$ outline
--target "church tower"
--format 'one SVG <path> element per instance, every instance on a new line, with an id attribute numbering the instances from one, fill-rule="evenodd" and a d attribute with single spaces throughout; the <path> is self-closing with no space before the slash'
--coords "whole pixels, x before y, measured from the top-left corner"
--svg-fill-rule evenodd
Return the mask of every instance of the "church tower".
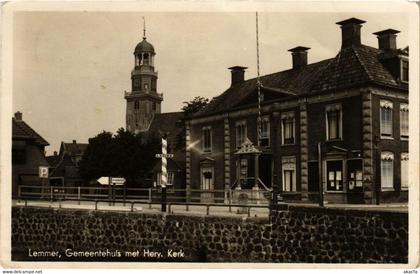
<path id="1" fill-rule="evenodd" d="M 136 133 L 148 130 L 155 114 L 161 113 L 161 103 L 163 99 L 163 93 L 157 93 L 157 73 L 154 67 L 154 61 L 155 51 L 153 45 L 146 40 L 146 36 L 145 25 L 143 31 L 143 40 L 139 43 L 137 45 L 134 51 L 134 68 L 131 73 L 131 79 L 132 85 L 131 92 L 125 92 L 125 98 L 127 102 L 126 113 L 126 130 Z"/>

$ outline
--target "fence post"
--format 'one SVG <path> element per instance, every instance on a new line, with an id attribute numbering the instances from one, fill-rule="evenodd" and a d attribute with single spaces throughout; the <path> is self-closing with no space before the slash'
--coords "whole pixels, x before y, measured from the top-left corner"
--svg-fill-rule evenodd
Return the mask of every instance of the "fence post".
<path id="1" fill-rule="evenodd" d="M 81 193 L 80 186 L 78 186 L 78 205 L 80 205 Z"/>
<path id="2" fill-rule="evenodd" d="M 52 203 L 53 197 L 53 186 L 50 186 L 50 203 Z"/>
<path id="3" fill-rule="evenodd" d="M 134 202 L 131 202 L 131 212 L 135 211 L 134 210 Z"/>
<path id="4" fill-rule="evenodd" d="M 232 202 L 232 191 L 233 190 L 229 189 L 229 211 L 231 214 L 232 210 L 231 206 Z"/>
<path id="5" fill-rule="evenodd" d="M 152 188 L 149 188 L 149 209 L 151 209 L 152 205 Z"/>
<path id="6" fill-rule="evenodd" d="M 248 212 L 248 217 L 250 217 L 250 207 L 248 205 L 248 211 L 247 214 Z"/>
<path id="7" fill-rule="evenodd" d="M 20 202 L 21 196 L 21 185 L 18 185 L 18 202 Z"/>
<path id="8" fill-rule="evenodd" d="M 209 207 L 210 207 L 207 203 L 206 208 L 206 215 L 209 215 Z"/>
<path id="9" fill-rule="evenodd" d="M 96 199 L 95 204 L 95 210 L 97 210 L 97 205 L 98 201 Z"/>
<path id="10" fill-rule="evenodd" d="M 126 187 L 124 184 L 123 191 L 123 205 L 125 208 L 126 202 Z"/>

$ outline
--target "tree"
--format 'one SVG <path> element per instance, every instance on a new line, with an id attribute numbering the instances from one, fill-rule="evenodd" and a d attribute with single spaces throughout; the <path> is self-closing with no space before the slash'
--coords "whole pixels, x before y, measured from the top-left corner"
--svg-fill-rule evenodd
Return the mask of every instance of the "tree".
<path id="1" fill-rule="evenodd" d="M 160 138 L 154 135 L 145 133 L 135 134 L 120 128 L 114 136 L 108 132 L 104 132 L 94 137 L 89 139 L 89 143 L 85 153 L 80 163 L 81 175 L 88 181 L 95 180 L 103 176 L 116 177 L 121 177 L 125 178 L 128 186 L 142 186 L 143 181 L 149 174 L 151 168 L 156 161 L 155 154 L 159 152 L 161 143 Z"/>
<path id="2" fill-rule="evenodd" d="M 185 132 L 185 121 L 190 118 L 196 113 L 202 110 L 208 105 L 209 101 L 209 99 L 204 97 L 198 96 L 192 100 L 188 102 L 183 102 L 184 106 L 180 109 L 182 109 L 184 114 L 183 121 L 183 129 L 178 135 L 176 139 L 176 149 L 185 149 L 186 145 Z"/>

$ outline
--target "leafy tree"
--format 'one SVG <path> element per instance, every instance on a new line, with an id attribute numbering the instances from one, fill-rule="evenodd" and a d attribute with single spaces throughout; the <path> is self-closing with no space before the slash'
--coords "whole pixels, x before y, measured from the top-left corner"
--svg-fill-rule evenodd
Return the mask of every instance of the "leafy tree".
<path id="1" fill-rule="evenodd" d="M 186 145 L 185 132 L 185 120 L 189 119 L 190 118 L 196 113 L 202 110 L 208 105 L 209 101 L 209 99 L 204 97 L 198 96 L 192 100 L 188 102 L 183 102 L 184 106 L 180 109 L 182 109 L 184 113 L 183 121 L 182 125 L 184 129 L 179 133 L 176 139 L 176 149 L 181 150 L 185 150 Z"/>
<path id="2" fill-rule="evenodd" d="M 114 136 L 108 132 L 101 133 L 94 137 L 89 139 L 89 143 L 80 164 L 81 175 L 88 181 L 95 180 L 103 176 L 118 177 L 125 177 L 128 186 L 141 186 L 156 161 L 155 155 L 160 149 L 161 143 L 160 138 L 154 135 L 145 133 L 135 134 L 120 128 Z"/>

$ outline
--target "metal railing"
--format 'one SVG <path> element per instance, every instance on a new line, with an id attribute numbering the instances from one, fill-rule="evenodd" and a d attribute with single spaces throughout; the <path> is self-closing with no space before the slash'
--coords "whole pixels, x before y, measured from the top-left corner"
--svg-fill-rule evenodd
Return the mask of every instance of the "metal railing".
<path id="1" fill-rule="evenodd" d="M 18 188 L 18 195 L 13 199 L 23 200 L 26 207 L 29 200 L 37 200 L 53 202 L 58 202 L 60 208 L 63 201 L 76 201 L 79 205 L 83 202 L 94 202 L 96 211 L 99 203 L 107 203 L 111 206 L 121 202 L 123 205 L 130 204 L 132 212 L 135 204 L 145 204 L 151 207 L 162 203 L 161 188 L 127 188 L 118 186 L 94 187 L 73 187 L 51 186 L 36 186 L 20 185 Z M 271 191 L 246 189 L 234 190 L 231 189 L 223 190 L 175 189 L 169 188 L 167 190 L 166 204 L 170 213 L 175 205 L 185 206 L 185 210 L 189 211 L 191 206 L 206 207 L 206 214 L 208 215 L 211 207 L 227 207 L 231 213 L 233 208 L 239 208 L 241 213 L 250 215 L 250 208 L 269 208 L 269 202 L 267 198 L 271 196 Z"/>

